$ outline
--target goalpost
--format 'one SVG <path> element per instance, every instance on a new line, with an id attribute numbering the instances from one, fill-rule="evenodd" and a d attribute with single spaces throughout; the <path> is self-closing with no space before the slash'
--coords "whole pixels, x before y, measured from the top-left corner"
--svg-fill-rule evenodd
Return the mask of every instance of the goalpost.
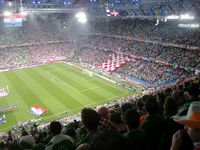
<path id="1" fill-rule="evenodd" d="M 89 77 L 93 77 L 94 75 L 94 73 L 93 72 L 86 69 L 84 69 L 83 68 L 82 73 L 88 75 Z"/>

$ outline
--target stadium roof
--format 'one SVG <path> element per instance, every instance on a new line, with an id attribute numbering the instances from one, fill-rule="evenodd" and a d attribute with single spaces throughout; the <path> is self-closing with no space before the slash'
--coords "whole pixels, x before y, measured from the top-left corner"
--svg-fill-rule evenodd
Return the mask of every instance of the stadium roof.
<path id="1" fill-rule="evenodd" d="M 29 12 L 58 13 L 67 13 L 75 11 L 81 8 L 81 9 L 88 10 L 91 15 L 98 16 L 112 16 L 112 13 L 117 16 L 130 16 L 139 18 L 143 18 L 160 17 L 172 15 L 191 14 L 196 17 L 200 15 L 199 9 L 200 5 L 199 0 L 189 0 L 191 1 L 185 0 L 2 0 L 0 3 L 0 10 L 6 10 L 10 9 L 14 11 L 19 11 L 19 8 L 23 6 L 24 9 Z"/>

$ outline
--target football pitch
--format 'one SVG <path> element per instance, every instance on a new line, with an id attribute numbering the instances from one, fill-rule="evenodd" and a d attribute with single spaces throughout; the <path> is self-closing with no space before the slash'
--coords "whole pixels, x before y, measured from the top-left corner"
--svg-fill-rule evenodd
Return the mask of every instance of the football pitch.
<path id="1" fill-rule="evenodd" d="M 21 69 L 12 71 L 2 72 L 0 74 L 0 88 L 8 86 L 9 88 L 9 92 L 8 96 L 0 98 L 0 108 L 13 104 L 17 104 L 16 110 L 9 112 L 3 113 L 6 118 L 6 123 L 0 124 L 0 131 L 6 131 L 19 122 L 23 122 L 31 119 L 38 118 L 27 111 L 34 105 L 38 104 L 43 107 L 47 108 L 47 110 L 41 117 L 44 122 L 51 121 L 64 115 L 71 115 L 80 112 L 81 109 L 85 107 L 93 107 L 109 102 L 117 100 L 125 96 L 140 92 L 137 88 L 134 93 L 113 83 L 103 79 L 96 76 L 90 77 L 87 75 L 82 73 L 82 70 L 67 64 L 62 63 L 58 64 L 44 65 L 36 67 Z"/>

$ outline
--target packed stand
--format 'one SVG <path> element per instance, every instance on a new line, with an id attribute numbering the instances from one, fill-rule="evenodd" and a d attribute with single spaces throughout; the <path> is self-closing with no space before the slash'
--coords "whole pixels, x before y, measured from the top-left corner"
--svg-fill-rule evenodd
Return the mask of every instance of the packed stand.
<path id="1" fill-rule="evenodd" d="M 149 82 L 154 85 L 158 86 L 184 79 L 194 75 L 195 73 L 195 69 L 199 70 L 200 57 L 197 57 L 200 53 L 196 50 L 191 51 L 178 48 L 168 47 L 161 45 L 139 41 L 135 41 L 122 39 L 117 37 L 107 37 L 95 35 L 87 39 L 82 41 L 83 48 L 80 53 L 79 58 L 82 63 L 86 63 L 93 66 L 98 67 L 98 65 L 106 62 L 110 58 L 113 53 L 122 53 L 130 55 L 131 59 L 129 62 L 122 67 L 119 67 L 115 72 L 125 79 L 131 77 L 135 77 L 142 80 Z M 140 57 L 136 58 L 132 58 L 132 55 Z"/>
<path id="2" fill-rule="evenodd" d="M 34 65 L 47 63 L 55 61 L 68 60 L 70 60 L 71 59 L 73 55 L 73 51 L 74 47 L 73 43 L 66 42 L 68 43 L 49 44 L 45 44 L 22 47 L 5 48 L 1 48 L 0 51 L 0 70 L 17 68 L 22 67 Z"/>
<path id="3" fill-rule="evenodd" d="M 111 35 L 115 35 L 130 36 L 138 39 L 161 42 L 168 43 L 181 44 L 191 46 L 199 47 L 199 39 L 200 33 L 198 29 L 199 28 L 194 29 L 182 28 L 178 27 L 178 23 L 176 22 L 161 22 L 159 25 L 155 26 L 155 21 L 144 21 L 140 20 L 124 19 L 116 19 L 106 20 L 100 19 L 102 20 L 96 20 L 94 21 L 95 23 L 92 22 L 91 24 L 95 24 L 91 32 L 94 33 L 104 34 Z"/>
<path id="4" fill-rule="evenodd" d="M 2 149 L 17 150 L 30 149 L 39 150 L 37 149 L 44 150 L 59 149 L 61 148 L 71 150 L 82 150 L 80 149 L 89 150 L 127 150 L 132 149 L 141 150 L 180 150 L 184 149 L 189 150 L 198 150 L 200 147 L 199 143 L 200 139 L 200 123 L 199 125 L 200 117 L 199 115 L 200 111 L 200 78 L 191 78 L 190 80 L 157 90 L 151 91 L 148 94 L 144 94 L 133 97 L 128 101 L 116 104 L 112 106 L 107 105 L 99 107 L 95 109 L 87 108 L 82 109 L 80 116 L 80 121 L 74 120 L 64 126 L 60 122 L 56 121 L 51 122 L 47 127 L 40 129 L 35 123 L 29 131 L 25 127 L 21 126 L 21 135 L 14 134 L 14 131 L 10 131 L 1 139 L 2 143 L 0 145 Z"/>
<path id="5" fill-rule="evenodd" d="M 28 15 L 26 19 L 23 22 L 23 26 L 19 27 L 4 27 L 3 24 L 4 24 L 1 19 L 0 32 L 0 47 L 9 46 L 18 46 L 22 45 L 31 44 L 46 43 L 52 41 L 66 41 L 70 40 L 71 35 L 69 35 L 69 32 L 63 28 L 63 24 L 60 23 L 61 21 L 53 15 L 45 15 L 43 14 L 42 16 L 38 15 L 35 14 L 30 16 Z"/>
<path id="6" fill-rule="evenodd" d="M 85 108 L 80 113 L 80 121 L 75 120 L 64 126 L 59 121 L 53 121 L 47 127 L 41 128 L 36 124 L 29 129 L 24 125 L 20 126 L 21 131 L 21 135 L 16 134 L 14 129 L 1 137 L 0 149 L 18 150 L 19 149 L 44 149 L 48 150 L 52 149 L 85 150 L 127 150 L 131 149 L 154 150 L 180 150 L 184 148 L 187 150 L 195 150 L 199 148 L 200 134 L 199 126 L 200 90 L 200 79 L 192 78 L 192 79 L 158 90 L 151 91 L 147 94 L 143 94 L 136 96 L 132 96 L 129 98 L 125 98 L 115 105 L 108 107 L 95 108 L 97 109 Z M 79 54 L 79 61 L 82 63 L 87 63 L 95 66 L 106 61 L 114 51 L 139 55 L 150 58 L 150 60 L 132 60 L 118 70 L 117 73 L 131 76 L 135 76 L 158 84 L 162 81 L 168 81 L 180 78 L 185 79 L 193 75 L 190 71 L 154 62 L 155 59 L 171 63 L 193 67 L 199 67 L 199 52 L 193 51 L 183 51 L 178 48 L 171 48 L 156 44 L 120 39 L 118 38 L 97 36 L 83 42 Z M 23 29 L 27 36 L 26 43 L 32 41 L 36 44 L 24 47 L 18 45 L 26 39 L 17 37 L 10 41 L 8 39 L 2 40 L 3 44 L 14 44 L 19 46 L 11 48 L 1 48 L 0 53 L 0 66 L 4 69 L 23 66 L 29 64 L 35 64 L 44 63 L 50 61 L 54 58 L 66 56 L 69 60 L 73 55 L 74 43 L 63 43 L 45 44 L 46 40 L 58 40 L 60 37 L 48 36 L 51 27 L 46 27 L 46 34 L 39 34 L 40 29 L 33 33 L 27 29 Z M 162 31 L 158 28 L 158 33 L 153 31 L 151 36 L 147 31 L 156 30 L 152 26 L 136 20 L 131 27 L 132 21 L 127 22 L 108 22 L 108 24 L 101 27 L 97 25 L 97 33 L 101 28 L 101 33 L 132 35 L 138 38 L 147 38 L 151 40 L 160 40 L 159 36 L 169 28 L 164 26 Z M 178 38 L 186 38 L 187 43 L 193 43 L 191 40 L 198 46 L 198 39 L 187 39 L 186 32 L 181 33 L 174 27 L 164 39 L 165 42 L 180 42 Z M 193 106 L 195 106 L 198 117 L 184 120 L 179 117 L 174 117 L 177 113 L 180 115 L 193 114 Z M 173 29 L 177 34 L 176 38 L 170 39 L 172 35 Z M 187 125 L 187 130 L 183 130 L 183 125 Z M 112 23 L 116 23 L 114 28 Z M 194 35 L 192 30 L 190 35 Z M 199 33 L 196 31 L 197 37 Z M 111 26 L 114 29 L 110 30 Z"/>
<path id="7" fill-rule="evenodd" d="M 195 69 L 200 69 L 199 67 L 200 59 L 200 52 L 197 50 L 189 50 L 161 45 L 152 43 L 148 43 L 140 41 L 134 41 L 126 39 L 117 38 L 117 37 L 97 36 L 93 36 L 86 40 L 81 44 L 83 45 L 87 45 L 91 47 L 91 46 L 104 50 L 117 51 L 125 53 L 134 54 L 138 56 L 144 57 L 149 60 L 165 62 L 166 64 L 177 65 L 183 67 L 187 67 Z"/>
<path id="8" fill-rule="evenodd" d="M 154 84 L 158 86 L 162 84 L 171 83 L 171 81 L 176 80 L 174 81 L 178 80 L 188 78 L 191 73 L 186 71 L 182 69 L 175 69 L 172 67 L 161 64 L 157 64 L 152 62 L 144 61 L 138 61 L 134 62 L 130 62 L 124 66 L 115 71 L 125 77 L 127 76 L 132 77 L 136 77 L 143 80 L 147 81 Z"/>

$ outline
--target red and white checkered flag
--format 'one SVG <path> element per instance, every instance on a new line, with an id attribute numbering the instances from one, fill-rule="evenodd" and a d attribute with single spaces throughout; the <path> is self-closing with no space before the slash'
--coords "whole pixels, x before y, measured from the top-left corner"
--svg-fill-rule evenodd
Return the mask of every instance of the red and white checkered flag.
<path id="1" fill-rule="evenodd" d="M 120 67 L 124 65 L 129 61 L 130 61 L 130 56 L 126 56 L 122 54 L 114 53 L 113 53 L 109 59 L 108 60 L 108 61 L 99 65 L 98 66 L 98 67 L 103 69 L 109 72 L 112 72 L 116 70 Z"/>

